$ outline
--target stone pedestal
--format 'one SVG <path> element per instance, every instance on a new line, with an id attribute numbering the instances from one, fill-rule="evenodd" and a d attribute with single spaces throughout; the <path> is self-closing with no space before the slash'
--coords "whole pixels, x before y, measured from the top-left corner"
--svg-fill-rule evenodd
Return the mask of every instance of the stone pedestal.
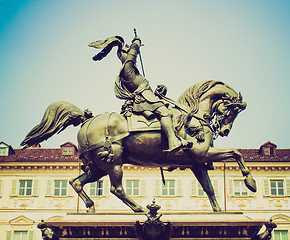
<path id="1" fill-rule="evenodd" d="M 180 212 L 176 213 L 168 212 L 161 212 L 162 216 L 162 222 L 166 223 L 171 222 L 173 228 L 171 239 L 206 239 L 210 240 L 217 239 L 234 239 L 238 240 L 247 239 L 254 239 L 261 228 L 266 222 L 263 220 L 250 219 L 241 213 L 200 213 Z M 83 240 L 96 239 L 118 239 L 137 240 L 138 238 L 134 226 L 138 220 L 141 223 L 147 221 L 147 217 L 143 214 L 125 213 L 107 213 L 85 214 L 78 214 L 74 213 L 68 214 L 62 219 L 51 221 L 46 221 L 46 224 L 58 235 L 61 240 L 74 239 Z"/>

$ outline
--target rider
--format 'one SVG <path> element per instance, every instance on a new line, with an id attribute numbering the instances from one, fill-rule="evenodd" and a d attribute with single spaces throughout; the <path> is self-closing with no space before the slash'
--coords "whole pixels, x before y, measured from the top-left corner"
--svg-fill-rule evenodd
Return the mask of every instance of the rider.
<path id="1" fill-rule="evenodd" d="M 191 148 L 192 144 L 183 139 L 176 137 L 173 125 L 172 116 L 168 109 L 165 105 L 160 99 L 155 96 L 149 84 L 149 81 L 142 76 L 139 72 L 136 66 L 136 60 L 141 44 L 140 38 L 136 37 L 132 40 L 132 44 L 130 46 L 126 45 L 123 49 L 118 50 L 118 58 L 122 61 L 122 66 L 119 75 L 116 80 L 115 87 L 115 93 L 118 98 L 125 99 L 129 99 L 128 102 L 132 104 L 132 111 L 136 113 L 142 114 L 147 118 L 151 117 L 152 113 L 160 120 L 162 130 L 164 131 L 167 137 L 168 141 L 168 150 L 164 150 L 167 152 L 173 152 L 178 150 L 183 147 Z"/>

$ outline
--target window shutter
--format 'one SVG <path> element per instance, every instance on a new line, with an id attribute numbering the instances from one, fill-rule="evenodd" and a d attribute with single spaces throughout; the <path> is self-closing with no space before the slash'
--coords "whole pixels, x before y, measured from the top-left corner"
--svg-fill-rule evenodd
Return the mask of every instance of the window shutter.
<path id="1" fill-rule="evenodd" d="M 68 196 L 74 196 L 74 192 L 75 192 L 73 188 L 69 183 L 67 187 L 68 189 Z"/>
<path id="2" fill-rule="evenodd" d="M 52 180 L 48 180 L 47 183 L 47 191 L 46 196 L 52 196 Z"/>
<path id="3" fill-rule="evenodd" d="M 11 236 L 12 237 L 11 231 L 7 231 L 6 238 L 6 240 L 12 240 Z"/>
<path id="4" fill-rule="evenodd" d="M 198 191 L 197 185 L 197 181 L 196 180 L 192 180 L 191 183 L 191 195 L 193 196 L 197 196 L 197 189 Z"/>
<path id="5" fill-rule="evenodd" d="M 62 185 L 64 190 L 65 188 L 66 190 L 66 191 L 64 195 L 65 196 L 69 196 L 69 193 L 70 185 L 68 181 L 69 180 L 61 180 L 64 181 L 62 184 L 66 183 L 65 184 L 65 185 L 66 186 Z M 62 193 L 62 190 L 61 191 Z"/>
<path id="6" fill-rule="evenodd" d="M 228 182 L 228 195 L 233 196 L 234 195 L 233 184 L 233 179 L 229 179 Z"/>
<path id="7" fill-rule="evenodd" d="M 140 180 L 140 186 L 141 184 L 140 189 L 140 194 L 141 196 L 145 196 L 146 195 L 145 180 Z"/>
<path id="8" fill-rule="evenodd" d="M 286 195 L 289 196 L 290 196 L 290 179 L 286 179 Z"/>
<path id="9" fill-rule="evenodd" d="M 268 179 L 264 179 L 264 195 L 266 196 L 270 196 L 270 187 L 269 180 Z"/>
<path id="10" fill-rule="evenodd" d="M 2 197 L 2 180 L 0 180 L 0 197 Z"/>
<path id="11" fill-rule="evenodd" d="M 160 196 L 160 182 L 161 184 L 160 180 L 155 180 L 155 196 Z"/>
<path id="12" fill-rule="evenodd" d="M 253 192 L 246 187 L 247 189 L 248 196 L 255 196 L 256 194 L 257 193 Z"/>
<path id="13" fill-rule="evenodd" d="M 90 189 L 91 189 L 91 185 L 94 184 L 95 189 L 96 188 L 96 184 L 92 183 L 87 183 L 89 184 L 85 184 L 83 187 L 83 191 L 85 191 L 88 196 L 91 196 Z M 71 188 L 73 189 L 72 186 Z"/>
<path id="14" fill-rule="evenodd" d="M 176 186 L 177 184 L 176 189 L 176 195 L 178 196 L 182 196 L 182 180 L 181 179 L 177 179 L 176 182 Z"/>
<path id="15" fill-rule="evenodd" d="M 16 196 L 17 194 L 17 180 L 13 179 L 12 181 L 12 185 L 11 196 Z"/>
<path id="16" fill-rule="evenodd" d="M 34 231 L 29 231 L 28 234 L 28 240 L 33 240 L 34 235 Z"/>
<path id="17" fill-rule="evenodd" d="M 104 186 L 103 184 L 104 194 L 104 196 L 108 196 L 109 194 L 110 188 L 110 184 L 108 179 L 105 179 L 103 182 Z"/>
<path id="18" fill-rule="evenodd" d="M 38 194 L 39 185 L 39 181 L 40 180 L 37 179 L 33 180 L 33 189 L 32 194 L 33 196 L 37 196 Z"/>
<path id="19" fill-rule="evenodd" d="M 218 196 L 219 192 L 218 185 L 218 179 L 213 179 L 212 182 L 214 190 L 215 196 Z"/>

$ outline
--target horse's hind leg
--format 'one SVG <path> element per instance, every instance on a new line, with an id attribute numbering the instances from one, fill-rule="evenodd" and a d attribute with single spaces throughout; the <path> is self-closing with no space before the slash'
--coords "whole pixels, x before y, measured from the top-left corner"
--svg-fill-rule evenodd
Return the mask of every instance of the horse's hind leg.
<path id="1" fill-rule="evenodd" d="M 221 212 L 221 209 L 216 199 L 213 187 L 210 179 L 208 173 L 208 171 L 205 165 L 203 164 L 197 164 L 192 167 L 191 170 L 195 175 L 197 179 L 201 185 L 203 189 L 206 193 L 208 197 L 211 204 L 212 208 L 214 212 Z"/>
<path id="2" fill-rule="evenodd" d="M 121 165 L 115 165 L 111 170 L 109 173 L 109 175 L 111 183 L 111 187 L 110 191 L 121 200 L 135 212 L 142 212 L 146 211 L 126 194 L 123 188 L 122 183 L 123 170 Z"/>
<path id="3" fill-rule="evenodd" d="M 95 213 L 94 203 L 85 192 L 83 189 L 84 183 L 85 180 L 86 182 L 89 178 L 87 173 L 84 173 L 82 174 L 76 178 L 71 179 L 69 182 L 70 184 L 73 188 L 78 194 L 85 204 L 88 209 L 87 212 L 93 213 L 94 211 Z"/>
<path id="4" fill-rule="evenodd" d="M 88 183 L 97 181 L 98 180 L 102 177 L 106 175 L 107 175 L 107 173 L 101 170 L 99 171 L 95 171 L 91 177 L 86 173 L 84 173 L 77 177 L 70 180 L 69 183 L 78 194 L 85 204 L 88 209 L 87 212 L 92 213 L 96 212 L 95 211 L 94 203 L 89 197 L 83 189 L 83 186 Z"/>

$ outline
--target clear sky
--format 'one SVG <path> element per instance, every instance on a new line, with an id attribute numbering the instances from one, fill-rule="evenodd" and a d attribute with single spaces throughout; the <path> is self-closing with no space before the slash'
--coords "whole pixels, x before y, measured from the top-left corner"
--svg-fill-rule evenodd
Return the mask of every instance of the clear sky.
<path id="1" fill-rule="evenodd" d="M 0 130 L 0 141 L 4 141 L 16 148 L 32 128 L 39 123 L 47 106 L 52 102 L 62 100 L 73 103 L 82 109 L 89 108 L 96 115 L 105 112 L 119 112 L 122 101 L 115 98 L 113 89 L 115 80 L 120 68 L 115 49 L 102 62 L 94 62 L 91 58 L 97 53 L 96 49 L 87 47 L 90 42 L 117 35 L 122 36 L 129 44 L 134 36 L 133 29 L 135 27 L 145 46 L 141 49 L 146 76 L 154 90 L 160 82 L 168 87 L 168 96 L 176 100 L 188 87 L 200 81 L 210 79 L 221 80 L 242 94 L 248 104 L 247 109 L 239 115 L 228 138 L 217 138 L 215 146 L 225 148 L 259 148 L 261 144 L 270 141 L 274 143 L 280 148 L 290 148 L 289 116 L 290 62 L 290 1 L 246 0 L 241 1 L 223 0 L 184 0 L 108 1 L 90 0 L 83 1 L 71 0 L 0 0 L 0 107 L 1 111 Z M 76 135 L 79 128 L 68 127 L 65 131 L 43 143 L 43 147 L 58 147 L 67 140 L 77 144 Z"/>

